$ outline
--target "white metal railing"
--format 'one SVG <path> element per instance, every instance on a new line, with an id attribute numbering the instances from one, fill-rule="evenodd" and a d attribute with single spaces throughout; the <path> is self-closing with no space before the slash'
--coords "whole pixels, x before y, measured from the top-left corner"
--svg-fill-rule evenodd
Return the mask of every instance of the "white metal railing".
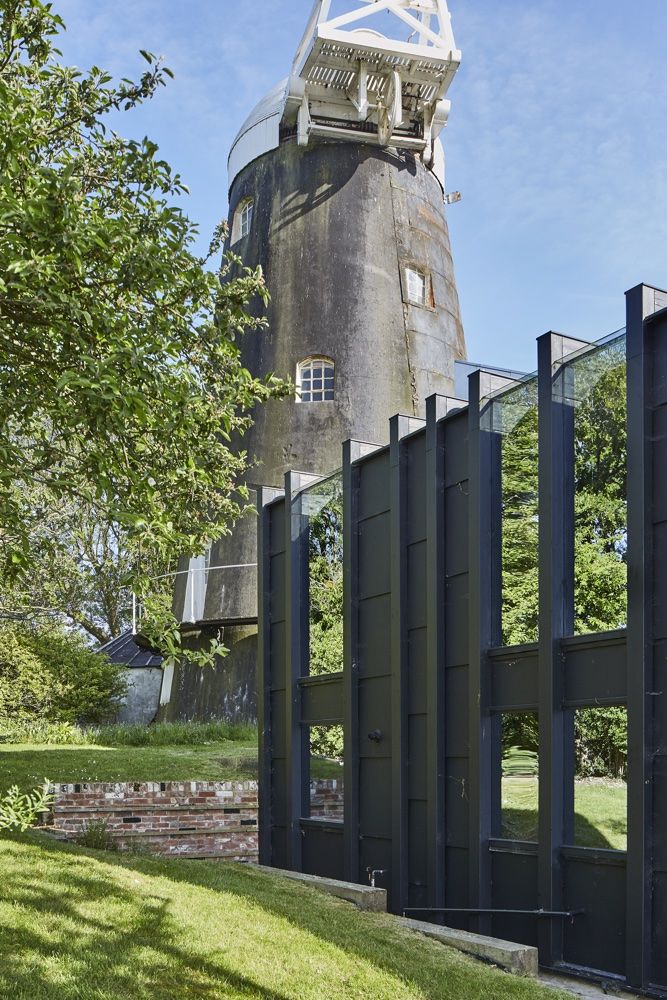
<path id="1" fill-rule="evenodd" d="M 187 575 L 188 579 L 186 586 L 184 606 L 189 604 L 190 617 L 189 621 L 194 622 L 203 616 L 203 607 L 201 616 L 196 615 L 195 574 L 205 573 L 202 591 L 204 598 L 208 573 L 219 571 L 247 569 L 253 569 L 257 568 L 257 563 L 245 563 L 243 564 L 232 564 L 212 566 L 191 566 L 187 569 L 164 574 L 151 578 L 157 581 Z M 132 592 L 132 634 L 137 635 L 142 615 L 142 607 L 136 593 Z"/>

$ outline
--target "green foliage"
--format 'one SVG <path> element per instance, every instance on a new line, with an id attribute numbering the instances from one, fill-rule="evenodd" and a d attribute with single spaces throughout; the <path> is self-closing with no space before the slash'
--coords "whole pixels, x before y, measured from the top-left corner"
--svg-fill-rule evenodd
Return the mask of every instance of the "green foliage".
<path id="1" fill-rule="evenodd" d="M 247 742 L 258 739 L 256 727 L 219 721 L 212 721 L 204 723 L 186 723 L 182 722 L 164 723 L 156 723 L 149 726 L 127 725 L 117 725 L 105 726 L 88 731 L 92 741 L 102 746 L 151 746 L 155 747 L 168 746 L 205 746 L 229 741 L 240 742 Z"/>
<path id="2" fill-rule="evenodd" d="M 49 809 L 51 798 L 45 789 L 48 784 L 45 779 L 45 788 L 24 793 L 20 791 L 17 785 L 13 785 L 0 799 L 0 831 L 19 831 L 23 832 L 38 822 L 43 814 Z"/>
<path id="3" fill-rule="evenodd" d="M 80 636 L 66 633 L 56 628 L 30 628 L 14 626 L 0 626 L 0 718 L 12 720 L 62 722 L 72 724 L 81 721 L 102 722 L 113 717 L 117 700 L 125 693 L 126 685 L 123 668 L 91 650 Z"/>
<path id="4" fill-rule="evenodd" d="M 307 492 L 308 502 L 316 508 L 309 518 L 309 614 L 310 636 L 309 645 L 310 675 L 315 676 L 339 672 L 343 669 L 343 510 L 341 477 L 337 476 L 313 487 Z"/>
<path id="5" fill-rule="evenodd" d="M 311 487 L 304 496 L 303 501 L 309 512 L 309 540 L 308 559 L 309 581 L 309 664 L 311 677 L 340 672 L 343 668 L 343 514 L 342 481 L 339 475 Z M 310 729 L 310 753 L 315 757 L 340 760 L 343 755 L 343 730 L 341 726 L 317 726 Z"/>
<path id="6" fill-rule="evenodd" d="M 504 713 L 502 717 L 502 743 L 503 751 L 507 752 L 510 748 L 519 746 L 529 751 L 537 751 L 539 744 L 539 725 L 538 714 L 533 712 L 517 712 L 513 713 Z"/>
<path id="7" fill-rule="evenodd" d="M 36 487 L 32 491 L 32 503 L 45 511 L 45 518 L 32 532 L 33 564 L 29 574 L 20 574 L 16 580 L 4 579 L 0 602 L 0 616 L 16 620 L 55 620 L 80 630 L 98 643 L 102 644 L 126 631 L 131 625 L 131 595 L 126 586 L 136 562 L 136 555 L 120 525 L 105 523 L 103 514 L 98 514 L 95 506 L 76 499 L 60 502 L 57 509 L 48 509 L 49 494 Z M 160 566 L 156 564 L 153 575 L 159 575 Z"/>
<path id="8" fill-rule="evenodd" d="M 117 845 L 109 828 L 107 820 L 91 820 L 86 825 L 84 829 L 74 840 L 80 846 L 96 850 L 113 851 L 117 851 Z"/>
<path id="9" fill-rule="evenodd" d="M 145 51 L 145 71 L 139 80 L 116 83 L 98 66 L 86 72 L 62 65 L 54 42 L 65 26 L 49 5 L 35 0 L 2 0 L 0 7 L 0 576 L 30 594 L 34 567 L 54 566 L 69 544 L 52 524 L 64 504 L 74 503 L 96 523 L 116 527 L 130 564 L 123 582 L 149 600 L 156 564 L 166 573 L 181 555 L 202 553 L 211 538 L 222 537 L 247 505 L 247 491 L 238 485 L 247 461 L 232 445 L 249 425 L 253 406 L 288 390 L 271 376 L 257 380 L 243 367 L 237 338 L 264 323 L 249 315 L 247 302 L 269 298 L 260 269 L 250 270 L 229 254 L 217 270 L 208 266 L 220 253 L 226 233 L 221 225 L 204 260 L 193 252 L 198 229 L 174 202 L 188 190 L 150 139 L 125 139 L 109 128 L 109 115 L 132 110 L 152 97 L 172 73 Z M 155 631 L 166 631 L 168 658 L 181 653 L 171 634 L 173 623 L 160 618 Z"/>
<path id="10" fill-rule="evenodd" d="M 538 472 L 537 460 L 538 440 L 538 423 L 535 383 L 530 382 L 509 394 L 498 405 L 503 432 L 502 443 L 502 538 L 503 596 L 502 621 L 504 642 L 509 645 L 536 641 L 538 625 Z"/>
<path id="11" fill-rule="evenodd" d="M 525 749 L 518 746 L 511 746 L 504 752 L 502 760 L 502 774 L 508 776 L 531 776 L 538 774 L 538 766 L 539 760 L 537 752 Z"/>
<path id="12" fill-rule="evenodd" d="M 65 746 L 139 747 L 207 746 L 227 742 L 252 742 L 257 740 L 257 730 L 255 726 L 218 721 L 199 723 L 174 722 L 170 723 L 155 723 L 149 726 L 126 724 L 115 724 L 81 727 L 68 722 L 52 722 L 42 719 L 10 719 L 0 716 L 0 743 L 13 744 Z"/>
<path id="13" fill-rule="evenodd" d="M 627 521 L 626 481 L 627 477 L 627 438 L 626 369 L 623 343 L 609 345 L 587 369 L 584 358 L 578 363 L 575 379 L 575 393 L 585 398 L 575 413 L 575 633 L 582 634 L 625 627 L 627 618 L 627 569 L 626 565 Z"/>
<path id="14" fill-rule="evenodd" d="M 95 741 L 89 737 L 89 732 L 69 722 L 50 722 L 42 718 L 37 719 L 0 717 L 0 744 L 18 744 L 62 746 L 83 746 Z"/>
<path id="15" fill-rule="evenodd" d="M 339 761 L 343 759 L 344 747 L 344 730 L 342 725 L 331 725 L 329 726 L 311 726 L 310 731 L 310 753 L 312 757 L 330 759 Z"/>
<path id="16" fill-rule="evenodd" d="M 626 619 L 626 571 L 625 558 L 627 527 L 626 481 L 627 448 L 624 345 L 622 340 L 576 362 L 568 376 L 572 380 L 575 399 L 566 401 L 574 408 L 575 529 L 574 619 L 576 635 L 624 627 Z M 503 579 L 503 642 L 511 645 L 538 640 L 538 422 L 534 382 L 530 382 L 505 396 L 497 404 L 502 431 Z"/>
<path id="17" fill-rule="evenodd" d="M 627 613 L 627 573 L 626 562 L 627 524 L 626 482 L 627 470 L 626 385 L 624 342 L 621 338 L 578 360 L 568 369 L 564 405 L 571 406 L 574 423 L 574 632 L 579 635 L 624 627 Z M 502 432 L 503 576 L 503 641 L 510 645 L 538 640 L 538 424 L 534 381 L 528 383 L 502 397 L 496 406 Z M 613 708 L 577 714 L 577 774 L 623 776 L 627 754 L 627 725 L 622 710 Z M 537 723 L 518 715 L 503 734 L 503 745 L 538 750 Z"/>
<path id="18" fill-rule="evenodd" d="M 575 715 L 575 742 L 577 775 L 584 777 L 602 777 L 625 778 L 627 774 L 627 709 L 622 707 L 579 709 Z"/>

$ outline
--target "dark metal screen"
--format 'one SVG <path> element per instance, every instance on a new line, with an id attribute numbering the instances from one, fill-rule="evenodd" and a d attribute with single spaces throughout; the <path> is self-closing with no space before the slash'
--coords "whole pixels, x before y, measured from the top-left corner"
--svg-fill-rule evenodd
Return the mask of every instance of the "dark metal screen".
<path id="1" fill-rule="evenodd" d="M 366 883 L 370 873 L 389 890 L 390 910 L 539 946 L 541 964 L 621 980 L 648 993 L 667 994 L 667 294 L 641 285 L 627 295 L 627 329 L 608 345 L 594 347 L 551 333 L 538 338 L 538 375 L 517 385 L 481 371 L 471 374 L 469 402 L 431 397 L 425 421 L 399 416 L 391 419 L 388 448 L 348 441 L 343 447 L 342 485 L 344 669 L 310 677 L 309 582 L 314 476 L 290 472 L 283 492 L 262 490 L 260 501 L 260 852 L 262 863 Z M 590 631 L 577 606 L 584 572 L 577 567 L 575 538 L 596 505 L 575 503 L 580 466 L 577 420 L 595 420 L 576 407 L 596 381 L 606 353 L 613 352 L 627 391 L 627 423 L 622 428 L 627 455 L 627 518 L 608 557 L 628 579 L 613 631 Z M 574 774 L 576 712 L 608 706 L 627 708 L 627 850 L 581 845 L 575 829 Z M 500 794 L 502 729 L 518 718 L 536 719 L 539 749 L 536 835 L 512 837 L 505 822 Z M 309 813 L 309 732 L 338 723 L 345 727 L 344 766 L 335 788 L 344 789 L 344 821 Z M 526 622 L 516 625 L 507 569 L 518 538 L 525 549 Z M 517 484 L 506 472 L 508 455 L 520 458 L 525 479 Z M 528 640 L 509 646 L 519 627 Z"/>

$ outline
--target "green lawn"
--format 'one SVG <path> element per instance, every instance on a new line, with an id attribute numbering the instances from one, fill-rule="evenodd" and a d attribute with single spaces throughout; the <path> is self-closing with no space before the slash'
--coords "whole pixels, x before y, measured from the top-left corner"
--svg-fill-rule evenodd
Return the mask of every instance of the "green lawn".
<path id="1" fill-rule="evenodd" d="M 517 979 L 397 927 L 384 915 L 359 913 L 349 904 L 244 866 L 108 855 L 57 844 L 37 835 L 0 839 L 0 997 L 4 1000 L 293 1000 L 523 1000 L 555 1000 L 560 996 L 529 980 Z"/>
<path id="2" fill-rule="evenodd" d="M 627 787 L 624 782 L 598 779 L 588 779 L 575 782 L 575 843 L 579 846 L 625 850 L 627 843 Z M 504 776 L 502 786 L 502 832 L 504 837 L 521 840 L 537 840 L 537 815 L 538 783 L 536 778 Z"/>
<path id="3" fill-rule="evenodd" d="M 89 745 L 77 746 L 58 746 L 18 744 L 4 744 L 0 746 L 0 792 L 17 783 L 24 791 L 41 784 L 45 777 L 57 783 L 78 782 L 162 781 L 197 780 L 205 781 L 240 780 L 257 777 L 257 741 L 226 741 L 202 746 L 153 746 L 139 747 L 127 746 L 113 747 Z"/>

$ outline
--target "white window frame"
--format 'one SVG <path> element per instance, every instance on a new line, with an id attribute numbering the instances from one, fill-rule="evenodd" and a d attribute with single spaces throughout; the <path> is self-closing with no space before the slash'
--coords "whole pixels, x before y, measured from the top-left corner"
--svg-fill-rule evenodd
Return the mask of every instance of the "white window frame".
<path id="1" fill-rule="evenodd" d="M 406 298 L 409 303 L 417 306 L 426 307 L 430 306 L 430 277 L 426 272 L 415 266 L 411 265 L 406 265 L 405 270 L 406 292 Z"/>
<path id="2" fill-rule="evenodd" d="M 232 244 L 236 243 L 247 236 L 251 232 L 254 212 L 254 199 L 249 196 L 240 202 L 235 211 L 232 226 Z"/>
<path id="3" fill-rule="evenodd" d="M 297 403 L 319 403 L 334 402 L 336 382 L 335 375 L 335 362 L 332 358 L 324 356 L 312 356 L 302 360 L 297 364 L 296 373 Z M 317 376 L 318 371 L 322 372 Z"/>

